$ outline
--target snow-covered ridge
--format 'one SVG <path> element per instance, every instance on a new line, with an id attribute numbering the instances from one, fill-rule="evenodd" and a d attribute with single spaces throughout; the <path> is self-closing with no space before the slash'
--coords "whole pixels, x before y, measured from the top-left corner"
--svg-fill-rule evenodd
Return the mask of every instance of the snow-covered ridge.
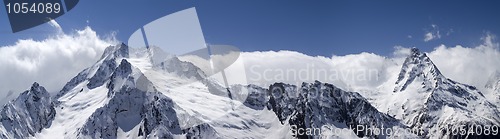
<path id="1" fill-rule="evenodd" d="M 122 43 L 122 44 L 115 46 L 111 46 L 106 48 L 101 58 L 97 63 L 90 67 L 84 70 L 70 80 L 55 97 L 55 100 L 62 96 L 75 87 L 79 84 L 87 80 L 90 82 L 87 84 L 88 88 L 94 88 L 99 86 L 103 84 L 110 77 L 112 72 L 116 67 L 121 60 L 121 59 L 129 57 L 129 50 L 128 46 Z"/>

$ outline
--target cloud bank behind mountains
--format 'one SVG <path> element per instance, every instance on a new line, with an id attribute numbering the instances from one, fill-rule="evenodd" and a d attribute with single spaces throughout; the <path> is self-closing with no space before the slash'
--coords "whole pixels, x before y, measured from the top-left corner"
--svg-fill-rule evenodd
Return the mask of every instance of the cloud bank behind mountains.
<path id="1" fill-rule="evenodd" d="M 290 51 L 242 52 L 236 63 L 244 65 L 243 71 L 227 72 L 229 76 L 241 76 L 246 78 L 246 83 L 266 87 L 275 82 L 281 82 L 298 85 L 304 82 L 312 82 L 316 80 L 331 83 L 343 89 L 353 91 L 375 89 L 385 83 L 391 83 L 399 72 L 404 59 L 409 53 L 409 47 L 396 46 L 392 56 L 383 56 L 366 52 L 341 56 L 334 55 L 330 57 L 318 56 L 309 56 L 298 52 Z M 0 96 L 3 102 L 15 97 L 30 86 L 34 81 L 38 82 L 52 92 L 58 91 L 62 86 L 79 72 L 96 62 L 106 47 L 118 43 L 113 39 L 100 37 L 89 27 L 71 34 L 60 33 L 42 41 L 26 40 L 20 40 L 14 45 L 0 47 Z M 456 81 L 476 86 L 480 89 L 484 89 L 484 85 L 492 74 L 500 69 L 500 54 L 495 35 L 487 33 L 482 39 L 482 44 L 475 46 L 448 46 L 442 45 L 438 46 L 432 51 L 427 53 L 444 75 Z"/>
<path id="2" fill-rule="evenodd" d="M 116 43 L 114 37 L 100 37 L 89 27 L 81 30 L 77 30 L 72 34 L 65 34 L 60 31 L 52 36 L 44 40 L 39 41 L 31 40 L 20 40 L 13 45 L 0 47 L 0 98 L 0 104 L 3 104 L 10 99 L 18 96 L 18 94 L 28 89 L 33 82 L 37 82 L 44 86 L 50 92 L 57 92 L 62 86 L 79 72 L 96 62 L 106 47 Z M 60 30 L 60 26 L 55 22 L 50 24 Z"/>
<path id="3" fill-rule="evenodd" d="M 291 84 L 299 85 L 303 82 L 312 82 L 316 80 L 331 83 L 346 90 L 355 91 L 370 89 L 375 89 L 384 83 L 394 83 L 401 69 L 402 64 L 410 52 L 410 48 L 406 48 L 401 46 L 395 46 L 393 55 L 388 57 L 366 52 L 341 56 L 334 55 L 331 57 L 315 56 L 315 57 L 296 52 L 289 51 L 247 52 L 242 53 L 240 57 L 245 63 L 247 79 L 249 83 L 260 85 L 264 87 L 275 82 L 283 82 Z M 453 80 L 475 86 L 481 89 L 485 89 L 484 87 L 489 78 L 496 72 L 500 71 L 500 56 L 499 45 L 494 34 L 487 33 L 481 38 L 482 44 L 475 46 L 451 46 L 442 45 L 438 46 L 432 51 L 426 52 L 431 59 L 445 76 Z"/>
<path id="4" fill-rule="evenodd" d="M 333 56 L 329 58 L 321 56 L 312 57 L 301 53 L 289 51 L 279 51 L 277 52 L 272 51 L 268 52 L 243 52 L 240 57 L 244 62 L 248 82 L 252 84 L 256 84 L 264 87 L 276 82 L 282 82 L 297 85 L 299 85 L 303 82 L 314 82 L 315 80 L 332 83 L 347 90 L 351 86 L 360 86 L 369 88 L 373 88 L 379 85 L 381 80 L 385 80 L 385 70 L 388 63 L 390 63 L 390 59 L 371 53 L 364 53 L 341 56 Z"/>

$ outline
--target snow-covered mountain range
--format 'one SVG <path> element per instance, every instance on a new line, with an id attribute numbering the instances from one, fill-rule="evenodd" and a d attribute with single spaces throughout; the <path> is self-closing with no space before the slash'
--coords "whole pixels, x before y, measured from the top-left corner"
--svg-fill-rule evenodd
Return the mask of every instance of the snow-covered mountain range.
<path id="1" fill-rule="evenodd" d="M 227 88 L 221 83 L 205 74 L 202 70 L 191 63 L 179 60 L 177 57 L 169 56 L 154 47 L 147 49 L 133 49 L 124 44 L 106 48 L 100 60 L 90 67 L 82 71 L 67 83 L 56 95 L 52 96 L 39 83 L 33 83 L 32 87 L 4 106 L 0 114 L 0 138 L 226 138 L 405 138 L 448 138 L 483 137 L 498 138 L 498 127 L 500 123 L 499 108 L 500 76 L 493 76 L 485 87 L 490 89 L 483 92 L 472 86 L 456 82 L 445 77 L 426 54 L 414 48 L 404 62 L 394 82 L 386 82 L 377 89 L 366 92 L 356 92 L 346 91 L 332 84 L 317 81 L 310 83 L 305 82 L 299 86 L 276 82 L 266 87 L 254 85 L 233 85 Z M 476 133 L 459 134 L 461 128 L 453 131 L 454 127 L 464 127 L 467 132 L 472 129 Z"/>

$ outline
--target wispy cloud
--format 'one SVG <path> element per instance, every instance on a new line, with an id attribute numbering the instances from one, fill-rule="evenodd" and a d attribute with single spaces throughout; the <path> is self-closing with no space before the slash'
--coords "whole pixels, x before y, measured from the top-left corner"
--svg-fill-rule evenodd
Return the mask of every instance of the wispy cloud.
<path id="1" fill-rule="evenodd" d="M 50 26 L 55 28 L 58 34 L 62 34 L 63 32 L 62 28 L 59 23 L 54 20 L 55 19 L 50 19 L 50 21 L 48 23 Z"/>
<path id="2" fill-rule="evenodd" d="M 449 29 L 447 33 L 446 32 L 446 36 L 450 36 L 453 32 L 454 34 L 454 30 L 453 29 Z"/>
<path id="3" fill-rule="evenodd" d="M 440 30 L 439 32 L 439 27 L 437 25 L 433 24 L 431 25 L 432 29 L 429 31 L 427 31 L 424 35 L 424 41 L 427 42 L 433 40 L 440 39 L 441 37 Z"/>

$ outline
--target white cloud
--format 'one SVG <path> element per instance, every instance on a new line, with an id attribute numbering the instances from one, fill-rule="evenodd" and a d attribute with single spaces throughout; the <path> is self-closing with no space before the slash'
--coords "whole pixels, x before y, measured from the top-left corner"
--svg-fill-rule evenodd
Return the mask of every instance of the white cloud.
<path id="1" fill-rule="evenodd" d="M 440 30 L 439 32 L 439 27 L 437 25 L 433 24 L 431 25 L 432 29 L 429 31 L 427 31 L 424 35 L 424 41 L 427 42 L 433 40 L 440 39 L 441 37 Z"/>
<path id="2" fill-rule="evenodd" d="M 33 82 L 37 82 L 44 86 L 49 92 L 57 92 L 62 86 L 79 72 L 85 68 L 96 62 L 106 47 L 117 42 L 112 38 L 107 39 L 99 37 L 93 30 L 88 27 L 84 29 L 77 31 L 73 34 L 64 34 L 60 33 L 56 35 L 41 41 L 27 40 L 20 40 L 15 44 L 11 46 L 4 46 L 0 47 L 0 97 L 5 98 L 10 91 L 15 93 L 8 97 L 17 97 L 19 93 L 29 88 Z M 53 20 L 49 23 L 55 27 L 61 27 Z M 1 105 L 6 102 L 0 102 Z M 1 100 L 5 101 L 6 99 Z"/>
<path id="3" fill-rule="evenodd" d="M 401 46 L 397 45 L 399 46 L 395 46 L 394 49 L 393 56 L 396 57 L 401 58 L 399 57 L 404 57 L 408 56 L 411 52 L 411 50 L 412 49 Z"/>
<path id="4" fill-rule="evenodd" d="M 429 32 L 425 34 L 424 39 L 425 42 L 432 40 L 435 38 L 433 34 L 430 32 Z"/>
<path id="5" fill-rule="evenodd" d="M 240 57 L 244 62 L 247 78 L 249 83 L 256 84 L 265 87 L 276 82 L 283 82 L 296 85 L 299 85 L 303 82 L 313 82 L 316 80 L 331 83 L 346 90 L 350 90 L 354 87 L 373 88 L 379 85 L 386 78 L 385 73 L 385 69 L 390 60 L 372 53 L 364 53 L 341 56 L 332 56 L 331 58 L 319 56 L 314 57 L 305 55 L 301 53 L 289 51 L 280 51 L 278 52 L 272 51 L 266 52 L 243 52 Z"/>

